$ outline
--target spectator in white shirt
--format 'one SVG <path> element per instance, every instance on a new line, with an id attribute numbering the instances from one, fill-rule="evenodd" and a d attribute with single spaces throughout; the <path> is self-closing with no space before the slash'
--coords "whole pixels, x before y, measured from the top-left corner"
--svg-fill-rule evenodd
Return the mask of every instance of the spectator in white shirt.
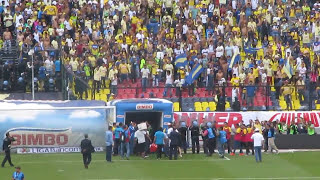
<path id="1" fill-rule="evenodd" d="M 141 70 L 142 80 L 142 87 L 144 92 L 146 92 L 146 88 L 148 83 L 148 79 L 149 77 L 150 71 L 145 64 Z"/>
<path id="2" fill-rule="evenodd" d="M 259 129 L 256 129 L 254 134 L 251 137 L 252 140 L 253 138 L 254 144 L 255 156 L 256 162 L 262 162 L 261 150 L 263 146 L 264 142 L 264 138 L 262 134 L 259 131 Z"/>

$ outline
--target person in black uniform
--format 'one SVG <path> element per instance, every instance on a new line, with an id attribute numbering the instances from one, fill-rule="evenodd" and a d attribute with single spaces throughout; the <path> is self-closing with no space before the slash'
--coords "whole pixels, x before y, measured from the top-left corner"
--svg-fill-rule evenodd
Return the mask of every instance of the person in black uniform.
<path id="1" fill-rule="evenodd" d="M 188 130 L 186 126 L 186 123 L 185 122 L 181 122 L 181 127 L 178 129 L 180 130 L 178 130 L 181 135 L 181 147 L 184 151 L 184 154 L 188 153 L 187 152 L 187 130 Z"/>
<path id="2" fill-rule="evenodd" d="M 192 153 L 195 154 L 195 147 L 197 147 L 197 153 L 198 155 L 200 151 L 199 140 L 199 135 L 200 133 L 198 123 L 197 121 L 193 121 L 192 126 L 190 128 L 191 133 L 192 149 Z"/>
<path id="3" fill-rule="evenodd" d="M 181 144 L 181 138 L 179 133 L 177 132 L 175 127 L 173 127 L 173 131 L 170 133 L 169 137 L 171 141 L 170 142 L 170 148 L 169 159 L 172 160 L 172 156 L 174 156 L 174 159 L 177 160 L 177 149 L 179 144 Z"/>
<path id="4" fill-rule="evenodd" d="M 83 162 L 86 169 L 88 169 L 88 167 L 91 161 L 91 153 L 94 152 L 94 147 L 92 145 L 91 140 L 88 139 L 88 135 L 86 134 L 83 136 L 86 138 L 81 141 L 81 152 L 83 156 Z"/>
<path id="5" fill-rule="evenodd" d="M 12 142 L 16 140 L 14 138 L 10 136 L 9 131 L 7 134 L 6 132 L 6 137 L 3 141 L 3 148 L 2 148 L 5 153 L 5 157 L 3 161 L 2 162 L 1 167 L 4 167 L 5 163 L 8 161 L 11 167 L 13 167 L 14 166 L 11 161 L 11 157 L 10 153 L 11 145 Z"/>

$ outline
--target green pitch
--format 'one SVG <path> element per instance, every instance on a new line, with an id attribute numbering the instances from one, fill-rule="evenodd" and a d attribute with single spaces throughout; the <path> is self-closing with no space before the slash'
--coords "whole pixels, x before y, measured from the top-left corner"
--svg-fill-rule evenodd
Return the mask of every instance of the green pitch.
<path id="1" fill-rule="evenodd" d="M 228 180 L 226 179 L 234 180 L 239 179 L 243 180 L 258 179 L 294 179 L 298 180 L 309 179 L 320 179 L 320 152 L 296 152 L 294 153 L 281 153 L 277 155 L 271 154 L 263 154 L 263 163 L 256 163 L 253 156 L 235 156 L 233 157 L 227 156 L 227 159 L 220 159 L 216 154 L 212 157 L 206 157 L 202 154 L 196 155 L 188 154 L 176 161 L 170 161 L 164 157 L 162 160 L 156 160 L 153 154 L 146 160 L 136 157 L 131 157 L 130 161 L 124 160 L 120 160 L 119 157 L 113 158 L 114 163 L 108 163 L 104 160 L 106 155 L 102 153 L 97 153 L 93 154 L 93 159 L 89 169 L 84 169 L 81 154 L 42 154 L 22 155 L 12 154 L 13 164 L 21 166 L 22 170 L 25 174 L 26 180 L 77 180 L 130 179 L 139 179 L 156 180 L 160 179 L 183 180 L 206 180 L 213 179 Z M 14 170 L 6 164 L 6 168 L 0 168 L 0 180 L 9 180 Z M 2 153 L 0 161 L 2 161 L 3 155 Z"/>

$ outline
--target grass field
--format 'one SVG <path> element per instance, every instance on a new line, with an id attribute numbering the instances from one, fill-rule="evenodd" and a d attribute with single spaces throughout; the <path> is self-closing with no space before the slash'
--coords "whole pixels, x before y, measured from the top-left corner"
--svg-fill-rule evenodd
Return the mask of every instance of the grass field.
<path id="1" fill-rule="evenodd" d="M 88 170 L 83 168 L 81 154 L 42 154 L 22 155 L 12 154 L 13 164 L 21 166 L 27 180 L 98 180 L 125 179 L 170 180 L 210 180 L 208 179 L 221 180 L 250 180 L 255 179 L 259 180 L 266 179 L 294 179 L 298 180 L 309 179 L 320 179 L 320 152 L 295 152 L 293 153 L 281 153 L 277 155 L 269 154 L 263 154 L 263 163 L 256 163 L 253 156 L 237 156 L 231 157 L 229 156 L 225 159 L 220 159 L 216 154 L 212 157 L 206 157 L 202 154 L 196 155 L 188 154 L 176 161 L 170 161 L 164 157 L 162 160 L 156 160 L 154 155 L 145 160 L 137 157 L 131 157 L 130 161 L 124 160 L 120 160 L 119 157 L 113 158 L 114 163 L 108 163 L 104 160 L 106 155 L 102 153 L 97 153 L 93 154 L 93 160 Z M 6 168 L 0 168 L 0 180 L 9 180 L 14 170 L 6 164 Z M 1 154 L 1 161 L 4 155 Z"/>

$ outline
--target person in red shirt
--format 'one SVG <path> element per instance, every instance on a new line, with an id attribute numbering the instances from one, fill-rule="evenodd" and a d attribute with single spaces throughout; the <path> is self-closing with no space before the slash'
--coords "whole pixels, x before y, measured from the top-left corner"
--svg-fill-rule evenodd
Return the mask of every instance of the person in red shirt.
<path id="1" fill-rule="evenodd" d="M 250 152 L 249 149 L 251 149 L 252 153 L 253 156 L 254 154 L 253 138 L 252 140 L 251 138 L 252 134 L 253 136 L 254 129 L 252 125 L 248 125 L 247 127 L 246 142 L 246 153 L 248 156 Z"/>
<path id="2" fill-rule="evenodd" d="M 231 143 L 231 129 L 227 122 L 224 123 L 223 131 L 227 132 L 226 133 L 227 145 L 228 150 L 228 154 L 230 154 L 232 152 Z"/>
<path id="3" fill-rule="evenodd" d="M 243 123 L 241 126 L 241 130 L 240 135 L 241 133 L 240 151 L 241 151 L 239 155 L 241 156 L 245 154 L 243 152 L 242 154 L 242 149 L 245 148 L 246 150 L 246 145 L 247 139 L 246 141 L 247 129 L 246 127 Z"/>
<path id="4" fill-rule="evenodd" d="M 235 151 L 238 149 L 240 149 L 240 154 L 238 154 L 242 156 L 243 155 L 241 143 L 242 137 L 242 130 L 239 125 L 240 124 L 235 124 L 235 129 L 236 129 L 234 137 L 234 146 L 233 153 L 229 154 L 232 156 L 236 155 L 235 154 Z"/>

